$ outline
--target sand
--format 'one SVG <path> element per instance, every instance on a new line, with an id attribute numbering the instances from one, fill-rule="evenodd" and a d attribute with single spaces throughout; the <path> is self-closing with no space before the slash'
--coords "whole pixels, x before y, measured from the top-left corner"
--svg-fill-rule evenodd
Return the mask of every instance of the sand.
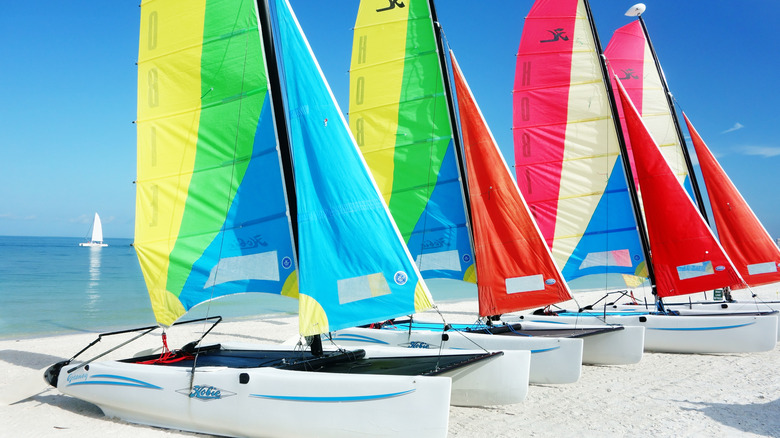
<path id="1" fill-rule="evenodd" d="M 766 353 L 722 355 L 695 355 L 646 353 L 639 364 L 627 366 L 585 366 L 579 383 L 565 385 L 531 385 L 526 401 L 515 405 L 478 408 L 450 407 L 450 437 L 592 437 L 649 436 L 657 437 L 722 436 L 752 437 L 757 436 L 780 436 L 780 347 Z M 0 400 L 15 391 L 23 381 L 31 381 L 43 392 L 11 405 L 0 401 L 0 437 L 118 437 L 208 436 L 129 424 L 119 420 L 106 418 L 96 406 L 61 394 L 53 388 L 45 389 L 40 370 L 57 361 L 70 357 L 97 337 L 94 333 L 64 336 L 0 341 Z M 215 342 L 224 341 L 282 342 L 297 334 L 297 318 L 267 317 L 239 322 L 222 322 L 207 339 Z M 438 305 L 449 322 L 473 321 L 477 307 L 474 301 Z M 123 355 L 159 345 L 160 336 L 148 336 L 122 351 Z M 169 335 L 170 346 L 179 346 L 187 340 L 188 332 L 202 330 L 198 327 Z M 118 342 L 106 338 L 97 348 L 106 348 Z"/>

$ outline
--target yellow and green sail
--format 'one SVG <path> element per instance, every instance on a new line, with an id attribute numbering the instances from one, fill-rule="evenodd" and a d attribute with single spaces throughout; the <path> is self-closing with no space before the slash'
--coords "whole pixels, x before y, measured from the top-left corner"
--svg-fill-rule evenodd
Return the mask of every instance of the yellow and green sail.
<path id="1" fill-rule="evenodd" d="M 355 25 L 350 80 L 350 128 L 403 236 L 424 277 L 474 280 L 473 260 L 447 96 L 430 6 L 426 0 L 406 0 L 402 2 L 382 0 L 362 0 Z"/>
<path id="2" fill-rule="evenodd" d="M 147 1 L 142 2 L 138 69 L 137 184 L 135 246 L 158 322 L 167 326 L 198 303 L 227 294 L 252 291 L 297 295 L 297 276 L 289 218 L 275 135 L 255 5 L 250 1 L 224 3 L 211 0 Z"/>

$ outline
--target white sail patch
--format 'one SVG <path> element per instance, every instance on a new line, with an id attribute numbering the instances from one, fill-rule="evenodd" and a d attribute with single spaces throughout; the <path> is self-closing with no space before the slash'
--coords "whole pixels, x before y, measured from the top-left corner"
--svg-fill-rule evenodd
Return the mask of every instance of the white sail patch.
<path id="1" fill-rule="evenodd" d="M 601 252 L 596 252 L 588 253 L 578 268 L 583 269 L 594 267 L 612 266 L 627 267 L 631 267 L 632 265 L 630 252 L 627 248 L 621 250 L 617 250 Z"/>
<path id="2" fill-rule="evenodd" d="M 760 263 L 748 265 L 747 267 L 749 275 L 756 275 L 760 274 L 773 273 L 778 271 L 778 265 L 774 262 L 766 262 L 764 263 Z"/>
<path id="3" fill-rule="evenodd" d="M 204 289 L 215 285 L 235 281 L 246 280 L 259 280 L 280 281 L 278 264 L 279 265 L 277 250 L 263 253 L 224 258 L 219 261 L 217 265 L 211 271 L 208 279 L 204 287 Z"/>
<path id="4" fill-rule="evenodd" d="M 711 261 L 706 261 L 704 262 L 695 263 L 687 265 L 677 266 L 677 270 L 679 279 L 682 280 L 688 279 L 714 274 L 714 269 Z"/>
<path id="5" fill-rule="evenodd" d="M 459 255 L 457 250 L 447 250 L 449 251 L 431 252 L 418 255 L 416 259 L 416 263 L 420 271 L 441 270 L 447 270 L 461 272 L 461 267 Z"/>
<path id="6" fill-rule="evenodd" d="M 388 283 L 382 273 L 376 273 L 367 275 L 338 280 L 337 285 L 339 299 L 339 303 L 343 304 L 389 294 L 391 293 Z"/>
<path id="7" fill-rule="evenodd" d="M 539 274 L 538 275 L 524 276 L 520 277 L 506 278 L 505 283 L 507 294 L 511 294 L 536 291 L 544 290 L 545 286 L 543 275 Z"/>

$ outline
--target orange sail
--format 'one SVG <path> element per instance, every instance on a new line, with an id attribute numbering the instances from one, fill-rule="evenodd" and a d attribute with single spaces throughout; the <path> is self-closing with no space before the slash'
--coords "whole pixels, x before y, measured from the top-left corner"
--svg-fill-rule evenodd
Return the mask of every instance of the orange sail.
<path id="1" fill-rule="evenodd" d="M 463 139 L 471 207 L 472 228 L 475 251 L 480 316 L 487 316 L 542 306 L 571 299 L 571 294 L 537 226 L 483 117 L 451 51 L 452 65 Z"/>
<path id="2" fill-rule="evenodd" d="M 770 236 L 708 148 L 685 114 L 683 114 L 694 145 L 709 198 L 720 242 L 748 285 L 754 286 L 777 282 L 780 282 L 780 251 Z"/>
<path id="3" fill-rule="evenodd" d="M 740 286 L 744 282 L 672 170 L 648 131 L 622 84 L 618 84 L 637 174 L 645 216 L 653 266 L 656 279 L 656 290 L 659 297 L 689 294 L 715 288 Z"/>

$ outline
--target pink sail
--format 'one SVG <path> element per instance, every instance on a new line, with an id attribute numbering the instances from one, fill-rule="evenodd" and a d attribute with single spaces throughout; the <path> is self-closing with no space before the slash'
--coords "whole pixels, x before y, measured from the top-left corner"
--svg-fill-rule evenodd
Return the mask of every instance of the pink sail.
<path id="1" fill-rule="evenodd" d="M 460 116 L 469 190 L 480 315 L 488 316 L 553 304 L 571 299 L 569 290 L 523 198 L 513 180 L 506 164 L 454 56 L 451 52 L 454 80 Z"/>
<path id="2" fill-rule="evenodd" d="M 705 182 L 720 242 L 748 285 L 756 286 L 780 281 L 780 250 L 715 158 L 686 115 L 683 114 L 696 151 L 703 178 Z"/>
<path id="3" fill-rule="evenodd" d="M 632 143 L 632 152 L 639 181 L 658 296 L 664 297 L 688 294 L 716 288 L 741 286 L 744 282 L 702 217 L 695 205 L 675 176 L 643 122 L 641 117 L 629 98 L 625 89 L 619 84 L 620 95 L 629 136 Z"/>
<path id="4" fill-rule="evenodd" d="M 513 129 L 517 183 L 571 290 L 619 289 L 645 277 L 646 269 L 620 153 L 620 138 L 613 119 L 611 101 L 602 69 L 598 46 L 586 3 L 582 0 L 537 0 L 526 18 L 518 51 L 513 96 Z"/>
<path id="5" fill-rule="evenodd" d="M 624 87 L 650 133 L 678 179 L 684 186 L 693 199 L 693 190 L 683 150 L 683 140 L 680 138 L 664 87 L 662 73 L 656 63 L 648 40 L 639 19 L 616 30 L 604 52 L 609 64 L 610 69 Z M 618 107 L 624 131 L 626 130 L 622 108 Z M 612 76 L 613 89 L 617 89 L 615 76 Z M 630 142 L 627 141 L 627 146 L 630 150 Z"/>

